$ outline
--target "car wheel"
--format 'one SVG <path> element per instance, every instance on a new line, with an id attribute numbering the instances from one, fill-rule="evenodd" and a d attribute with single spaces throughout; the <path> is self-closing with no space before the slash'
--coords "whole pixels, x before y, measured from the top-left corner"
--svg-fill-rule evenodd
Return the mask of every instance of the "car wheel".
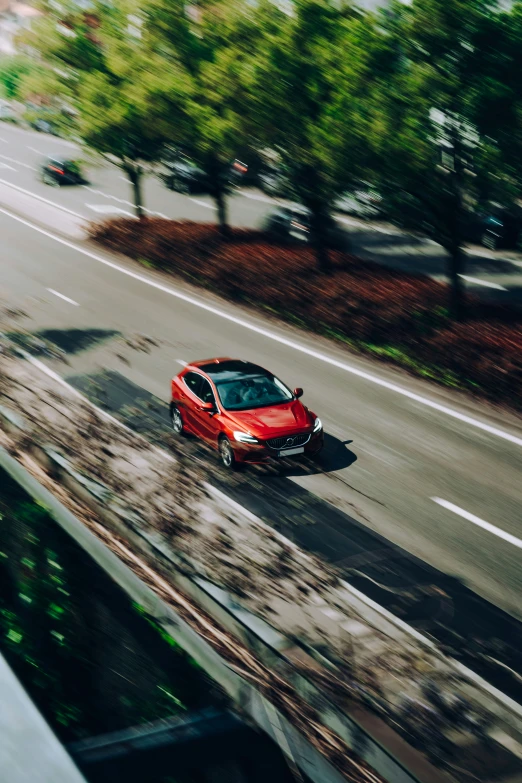
<path id="1" fill-rule="evenodd" d="M 176 435 L 181 435 L 184 431 L 184 426 L 180 411 L 177 406 L 172 406 L 170 412 L 171 424 L 172 428 Z"/>
<path id="2" fill-rule="evenodd" d="M 219 441 L 219 453 L 221 461 L 224 466 L 228 470 L 233 470 L 237 467 L 237 463 L 235 457 L 234 452 L 229 439 L 225 436 L 222 436 Z"/>
<path id="3" fill-rule="evenodd" d="M 48 174 L 49 173 L 44 173 L 43 178 L 44 185 L 45 184 L 54 187 L 59 187 L 59 183 L 53 176 Z"/>

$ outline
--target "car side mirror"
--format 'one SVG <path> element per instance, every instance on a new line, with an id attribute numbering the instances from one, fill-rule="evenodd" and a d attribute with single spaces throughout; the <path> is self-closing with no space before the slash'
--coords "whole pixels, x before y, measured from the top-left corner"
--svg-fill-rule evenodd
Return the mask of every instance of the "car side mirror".
<path id="1" fill-rule="evenodd" d="M 298 399 L 303 396 L 303 392 L 304 393 L 302 388 L 299 387 L 295 389 L 293 393 L 296 399 Z"/>
<path id="2" fill-rule="evenodd" d="M 205 412 L 212 413 L 216 411 L 215 406 L 213 402 L 205 402 L 200 405 L 199 409 L 201 412 Z"/>

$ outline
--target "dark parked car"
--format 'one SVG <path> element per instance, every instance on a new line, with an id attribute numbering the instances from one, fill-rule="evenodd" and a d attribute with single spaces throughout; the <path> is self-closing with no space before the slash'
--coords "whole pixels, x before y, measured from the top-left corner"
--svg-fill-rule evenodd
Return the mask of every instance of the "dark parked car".
<path id="1" fill-rule="evenodd" d="M 30 122 L 30 126 L 35 130 L 44 133 L 55 136 L 59 136 L 58 130 L 52 121 L 44 116 L 40 116 L 42 117 L 37 117 Z"/>
<path id="2" fill-rule="evenodd" d="M 344 213 L 367 220 L 376 219 L 383 216 L 383 200 L 379 193 L 369 185 L 362 183 L 360 187 L 352 192 L 346 192 L 337 199 L 334 204 L 335 209 Z"/>
<path id="3" fill-rule="evenodd" d="M 261 190 L 266 194 L 273 197 L 286 197 L 290 194 L 291 190 L 289 179 L 286 173 L 282 168 L 272 167 L 264 167 L 258 175 L 258 183 Z"/>
<path id="4" fill-rule="evenodd" d="M 309 243 L 311 239 L 310 214 L 308 210 L 302 207 L 295 206 L 293 207 L 280 207 L 272 211 L 265 220 L 262 229 L 279 242 L 298 243 Z M 348 239 L 345 231 L 337 224 L 335 220 L 329 217 L 327 223 L 328 244 L 332 248 L 340 250 L 348 250 Z"/>
<path id="5" fill-rule="evenodd" d="M 522 209 L 516 205 L 508 207 L 492 203 L 472 216 L 469 241 L 479 243 L 492 250 L 509 249 L 519 249 L 522 241 Z"/>
<path id="6" fill-rule="evenodd" d="M 53 157 L 49 157 L 43 163 L 41 167 L 41 178 L 43 183 L 52 186 L 87 184 L 81 170 L 80 166 L 76 161 Z"/>
<path id="7" fill-rule="evenodd" d="M 158 175 L 169 189 L 183 194 L 200 193 L 209 193 L 209 183 L 207 175 L 189 156 L 180 151 L 173 150 L 166 153 L 162 163 L 162 169 Z M 230 164 L 229 181 L 232 186 L 237 187 L 247 179 L 249 168 L 246 163 L 236 159 Z"/>
<path id="8" fill-rule="evenodd" d="M 202 193 L 208 190 L 208 181 L 205 172 L 188 159 L 181 159 L 177 160 L 164 162 L 164 169 L 160 175 L 168 189 L 185 194 L 196 193 Z"/>

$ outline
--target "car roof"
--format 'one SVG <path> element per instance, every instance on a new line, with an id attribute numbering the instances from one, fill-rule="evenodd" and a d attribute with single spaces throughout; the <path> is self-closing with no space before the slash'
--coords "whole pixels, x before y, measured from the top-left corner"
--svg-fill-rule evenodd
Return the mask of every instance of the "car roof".
<path id="1" fill-rule="evenodd" d="M 64 164 L 75 162 L 70 159 L 62 156 L 52 155 L 48 155 L 46 158 L 46 162 L 52 162 Z"/>
<path id="2" fill-rule="evenodd" d="M 211 378 L 214 383 L 235 380 L 242 378 L 269 374 L 265 369 L 260 366 L 248 361 L 236 359 L 232 359 L 227 357 L 200 361 L 191 363 L 190 368 L 199 369 Z"/>

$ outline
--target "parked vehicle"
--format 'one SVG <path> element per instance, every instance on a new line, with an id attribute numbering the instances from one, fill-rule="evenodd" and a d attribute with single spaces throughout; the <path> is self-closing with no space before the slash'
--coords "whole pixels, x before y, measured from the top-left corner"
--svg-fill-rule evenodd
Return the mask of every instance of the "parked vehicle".
<path id="1" fill-rule="evenodd" d="M 0 119 L 5 121 L 10 120 L 15 120 L 15 114 L 9 102 L 4 100 L 0 100 Z"/>
<path id="2" fill-rule="evenodd" d="M 172 161 L 165 161 L 163 164 L 163 170 L 160 176 L 168 189 L 184 194 L 201 193 L 208 191 L 208 181 L 205 172 L 188 159 L 180 159 Z"/>
<path id="3" fill-rule="evenodd" d="M 51 186 L 73 185 L 86 184 L 87 182 L 82 173 L 79 163 L 75 161 L 56 157 L 48 157 L 42 164 L 40 169 L 41 179 L 43 183 Z"/>
<path id="4" fill-rule="evenodd" d="M 365 219 L 376 219 L 382 215 L 383 207 L 383 200 L 379 193 L 370 186 L 366 187 L 363 185 L 355 191 L 345 193 L 335 201 L 334 208 L 340 212 Z"/>
<path id="5" fill-rule="evenodd" d="M 207 174 L 182 150 L 172 149 L 166 151 L 162 161 L 159 176 L 170 190 L 185 194 L 209 192 L 209 182 Z M 248 179 L 249 168 L 248 164 L 236 158 L 230 165 L 229 179 L 231 186 L 238 187 Z"/>
<path id="6" fill-rule="evenodd" d="M 226 468 L 232 469 L 244 463 L 258 464 L 290 457 L 316 456 L 322 448 L 324 439 L 321 420 L 300 401 L 303 391 L 299 387 L 292 391 L 272 373 L 253 363 L 226 357 L 194 362 L 188 365 L 172 380 L 170 414 L 173 430 L 179 435 L 185 432 L 196 435 L 218 451 L 221 461 Z"/>
<path id="7" fill-rule="evenodd" d="M 258 175 L 258 181 L 260 189 L 267 195 L 277 198 L 284 198 L 290 196 L 291 189 L 288 177 L 282 168 L 265 166 Z"/>
<path id="8" fill-rule="evenodd" d="M 522 209 L 519 205 L 505 206 L 491 202 L 487 207 L 472 215 L 469 241 L 479 243 L 491 250 L 510 249 L 519 249 L 522 242 Z"/>
<path id="9" fill-rule="evenodd" d="M 279 242 L 296 243 L 309 243 L 311 239 L 310 214 L 306 208 L 297 206 L 290 207 L 279 207 L 273 210 L 265 219 L 262 228 L 268 235 Z M 333 218 L 329 217 L 327 221 L 327 231 L 328 243 L 331 248 L 342 250 L 348 249 L 348 238 L 346 233 L 336 222 Z"/>
<path id="10" fill-rule="evenodd" d="M 249 182 L 249 167 L 247 163 L 236 158 L 231 165 L 230 178 L 231 184 L 235 187 L 239 187 L 243 184 Z"/>

